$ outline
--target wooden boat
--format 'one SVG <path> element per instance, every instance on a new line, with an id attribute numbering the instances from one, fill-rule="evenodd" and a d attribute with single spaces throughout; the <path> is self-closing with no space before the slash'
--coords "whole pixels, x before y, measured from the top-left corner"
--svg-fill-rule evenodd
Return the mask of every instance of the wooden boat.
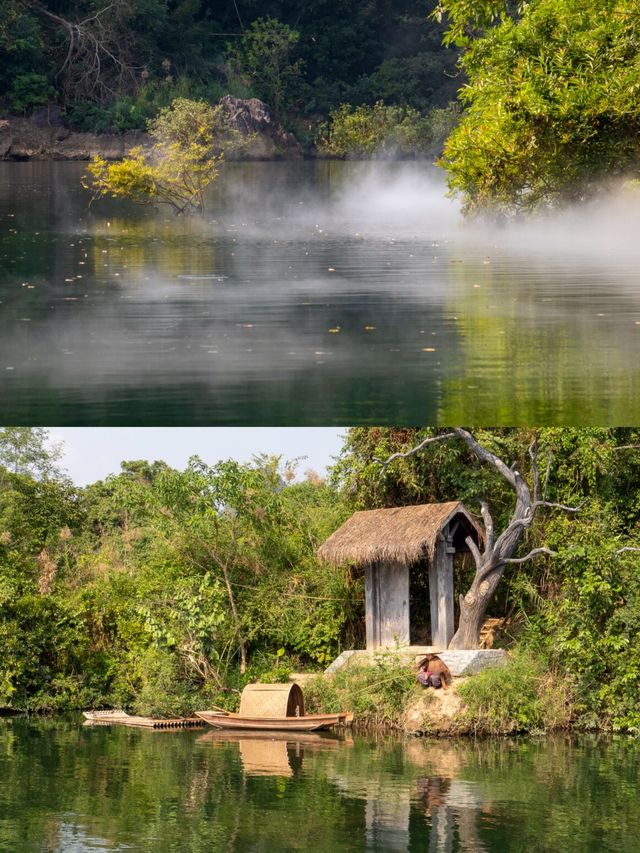
<path id="1" fill-rule="evenodd" d="M 353 714 L 345 712 L 333 714 L 325 714 L 279 717 L 244 716 L 238 714 L 230 713 L 226 715 L 211 711 L 196 712 L 197 716 L 213 727 L 221 729 L 277 730 L 284 731 L 313 731 L 335 727 L 343 727 L 351 725 L 353 718 Z"/>

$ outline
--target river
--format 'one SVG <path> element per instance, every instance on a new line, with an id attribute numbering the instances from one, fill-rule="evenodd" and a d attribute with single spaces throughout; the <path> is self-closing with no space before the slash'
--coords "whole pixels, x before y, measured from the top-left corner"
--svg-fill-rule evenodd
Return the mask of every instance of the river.
<path id="1" fill-rule="evenodd" d="M 491 423 L 496 425 L 640 423 L 640 310 L 638 221 L 619 208 L 617 214 L 575 215 L 570 226 L 532 224 L 516 232 L 463 225 L 455 205 L 444 198 L 442 177 L 422 164 L 317 162 L 228 164 L 210 195 L 204 217 L 176 217 L 170 212 L 109 200 L 88 205 L 88 194 L 81 186 L 83 163 L 2 163 L 0 169 L 0 422 L 5 424 L 90 425 L 310 425 Z"/>
<path id="2" fill-rule="evenodd" d="M 230 851 L 428 851 L 432 853 L 510 853 L 514 851 L 614 851 L 618 853 L 637 851 L 640 832 L 638 789 L 640 782 L 640 743 L 630 738 L 560 737 L 493 741 L 374 738 L 312 734 L 285 737 L 193 731 L 158 731 L 84 726 L 78 719 L 0 720 L 0 849 L 17 853 L 93 853 L 99 851 L 136 851 L 154 853 Z"/>

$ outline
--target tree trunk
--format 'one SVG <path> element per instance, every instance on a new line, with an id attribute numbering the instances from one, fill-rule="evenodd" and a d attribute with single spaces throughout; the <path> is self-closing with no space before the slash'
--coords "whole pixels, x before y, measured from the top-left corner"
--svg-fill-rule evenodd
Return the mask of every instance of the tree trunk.
<path id="1" fill-rule="evenodd" d="M 410 450 L 393 454 L 381 464 L 385 467 L 393 460 L 407 457 L 421 450 L 429 444 L 456 437 L 462 440 L 479 460 L 491 467 L 507 481 L 515 493 L 516 499 L 510 522 L 499 536 L 495 537 L 493 520 L 487 504 L 481 501 L 481 511 L 485 527 L 484 541 L 478 544 L 470 537 L 465 541 L 475 560 L 476 574 L 468 592 L 459 598 L 460 608 L 458 628 L 449 645 L 450 649 L 475 649 L 479 647 L 480 632 L 488 605 L 509 563 L 522 563 L 541 553 L 554 554 L 547 547 L 536 548 L 524 557 L 516 559 L 511 558 L 525 531 L 530 528 L 539 507 L 553 507 L 575 512 L 580 509 L 546 501 L 546 481 L 541 499 L 540 494 L 540 479 L 537 464 L 537 433 L 529 449 L 534 480 L 533 497 L 527 483 L 515 465 L 508 467 L 502 459 L 480 444 L 467 429 L 454 428 L 452 432 L 429 437 Z M 547 467 L 547 482 L 551 468 Z"/>
<path id="2" fill-rule="evenodd" d="M 456 632 L 449 645 L 448 649 L 475 649 L 479 647 L 479 638 L 486 611 L 504 570 L 504 565 L 491 569 L 484 564 L 477 573 L 467 593 L 459 598 L 460 609 L 458 627 Z"/>
<path id="3" fill-rule="evenodd" d="M 243 675 L 246 670 L 246 645 L 240 627 L 240 621 L 231 585 L 226 566 L 223 562 L 219 562 L 223 575 L 223 577 L 227 591 L 229 601 L 233 616 L 240 655 L 240 671 Z"/>

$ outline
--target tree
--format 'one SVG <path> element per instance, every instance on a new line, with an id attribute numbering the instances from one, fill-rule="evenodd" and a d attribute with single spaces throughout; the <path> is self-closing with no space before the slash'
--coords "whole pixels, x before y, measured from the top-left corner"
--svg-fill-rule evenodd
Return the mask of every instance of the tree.
<path id="1" fill-rule="evenodd" d="M 29 474 L 39 479 L 53 479 L 60 476 L 60 470 L 57 464 L 62 456 L 62 444 L 50 442 L 48 429 L 36 427 L 5 427 L 0 429 L 0 463 L 12 472 L 18 474 Z"/>
<path id="2" fill-rule="evenodd" d="M 273 18 L 268 17 L 255 20 L 247 30 L 237 45 L 229 45 L 227 49 L 227 59 L 233 69 L 239 74 L 248 78 L 259 97 L 273 107 L 276 113 L 280 113 L 284 106 L 290 105 L 295 93 L 295 88 L 301 79 L 303 64 L 301 59 L 293 59 L 292 55 L 300 37 L 297 31 Z"/>
<path id="3" fill-rule="evenodd" d="M 469 81 L 458 94 L 467 110 L 447 141 L 441 163 L 448 169 L 450 191 L 462 195 L 467 213 L 489 208 L 507 216 L 538 207 L 557 206 L 568 201 L 580 201 L 598 192 L 607 181 L 637 176 L 640 168 L 640 67 L 639 63 L 640 17 L 626 0 L 536 0 L 518 4 L 495 0 L 472 4 L 465 0 L 441 0 L 436 14 L 446 15 L 450 24 L 446 40 L 455 40 L 464 50 L 460 63 Z"/>
<path id="4" fill-rule="evenodd" d="M 204 210 L 204 191 L 218 176 L 220 163 L 223 157 L 221 144 L 240 146 L 240 134 L 225 125 L 221 109 L 205 102 L 178 98 L 147 125 L 154 143 L 150 151 L 140 147 L 132 149 L 127 157 L 120 161 L 110 163 L 101 157 L 94 158 L 88 166 L 89 177 L 83 177 L 83 186 L 91 190 L 94 199 L 105 197 L 126 198 L 140 204 L 166 203 L 179 214 L 189 209 Z"/>
<path id="5" fill-rule="evenodd" d="M 534 478 L 533 495 L 525 479 L 515 465 L 510 467 L 499 457 L 480 444 L 469 431 L 456 427 L 452 432 L 427 438 L 406 452 L 393 454 L 381 463 L 385 467 L 395 460 L 418 452 L 429 444 L 455 437 L 461 439 L 479 460 L 494 469 L 509 485 L 515 493 L 516 499 L 509 523 L 498 536 L 494 529 L 494 523 L 487 501 L 481 501 L 481 512 L 484 524 L 484 540 L 478 547 L 470 536 L 465 541 L 473 556 L 476 569 L 474 578 L 466 594 L 459 599 L 460 611 L 458 628 L 448 648 L 467 649 L 477 647 L 485 613 L 508 564 L 525 562 L 541 554 L 553 555 L 552 551 L 546 547 L 535 548 L 523 557 L 516 558 L 512 556 L 524 534 L 532 525 L 538 510 L 544 507 L 553 507 L 576 513 L 578 508 L 547 501 L 546 495 L 550 466 L 547 467 L 547 476 L 541 490 L 540 478 L 537 463 L 538 440 L 537 435 L 529 449 Z"/>

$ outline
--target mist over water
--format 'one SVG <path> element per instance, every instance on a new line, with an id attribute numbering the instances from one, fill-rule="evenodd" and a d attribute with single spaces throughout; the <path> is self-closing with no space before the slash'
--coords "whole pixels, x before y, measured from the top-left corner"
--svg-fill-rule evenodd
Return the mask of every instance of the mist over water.
<path id="1" fill-rule="evenodd" d="M 209 196 L 205 217 L 176 217 L 170 212 L 109 201 L 87 208 L 87 197 L 79 185 L 82 163 L 0 163 L 0 420 L 7 423 L 351 424 L 360 423 L 629 423 L 640 417 L 640 298 L 637 273 L 639 202 L 631 192 L 612 193 L 602 202 L 507 225 L 463 220 L 458 202 L 447 198 L 443 172 L 422 163 L 229 163 Z"/>

